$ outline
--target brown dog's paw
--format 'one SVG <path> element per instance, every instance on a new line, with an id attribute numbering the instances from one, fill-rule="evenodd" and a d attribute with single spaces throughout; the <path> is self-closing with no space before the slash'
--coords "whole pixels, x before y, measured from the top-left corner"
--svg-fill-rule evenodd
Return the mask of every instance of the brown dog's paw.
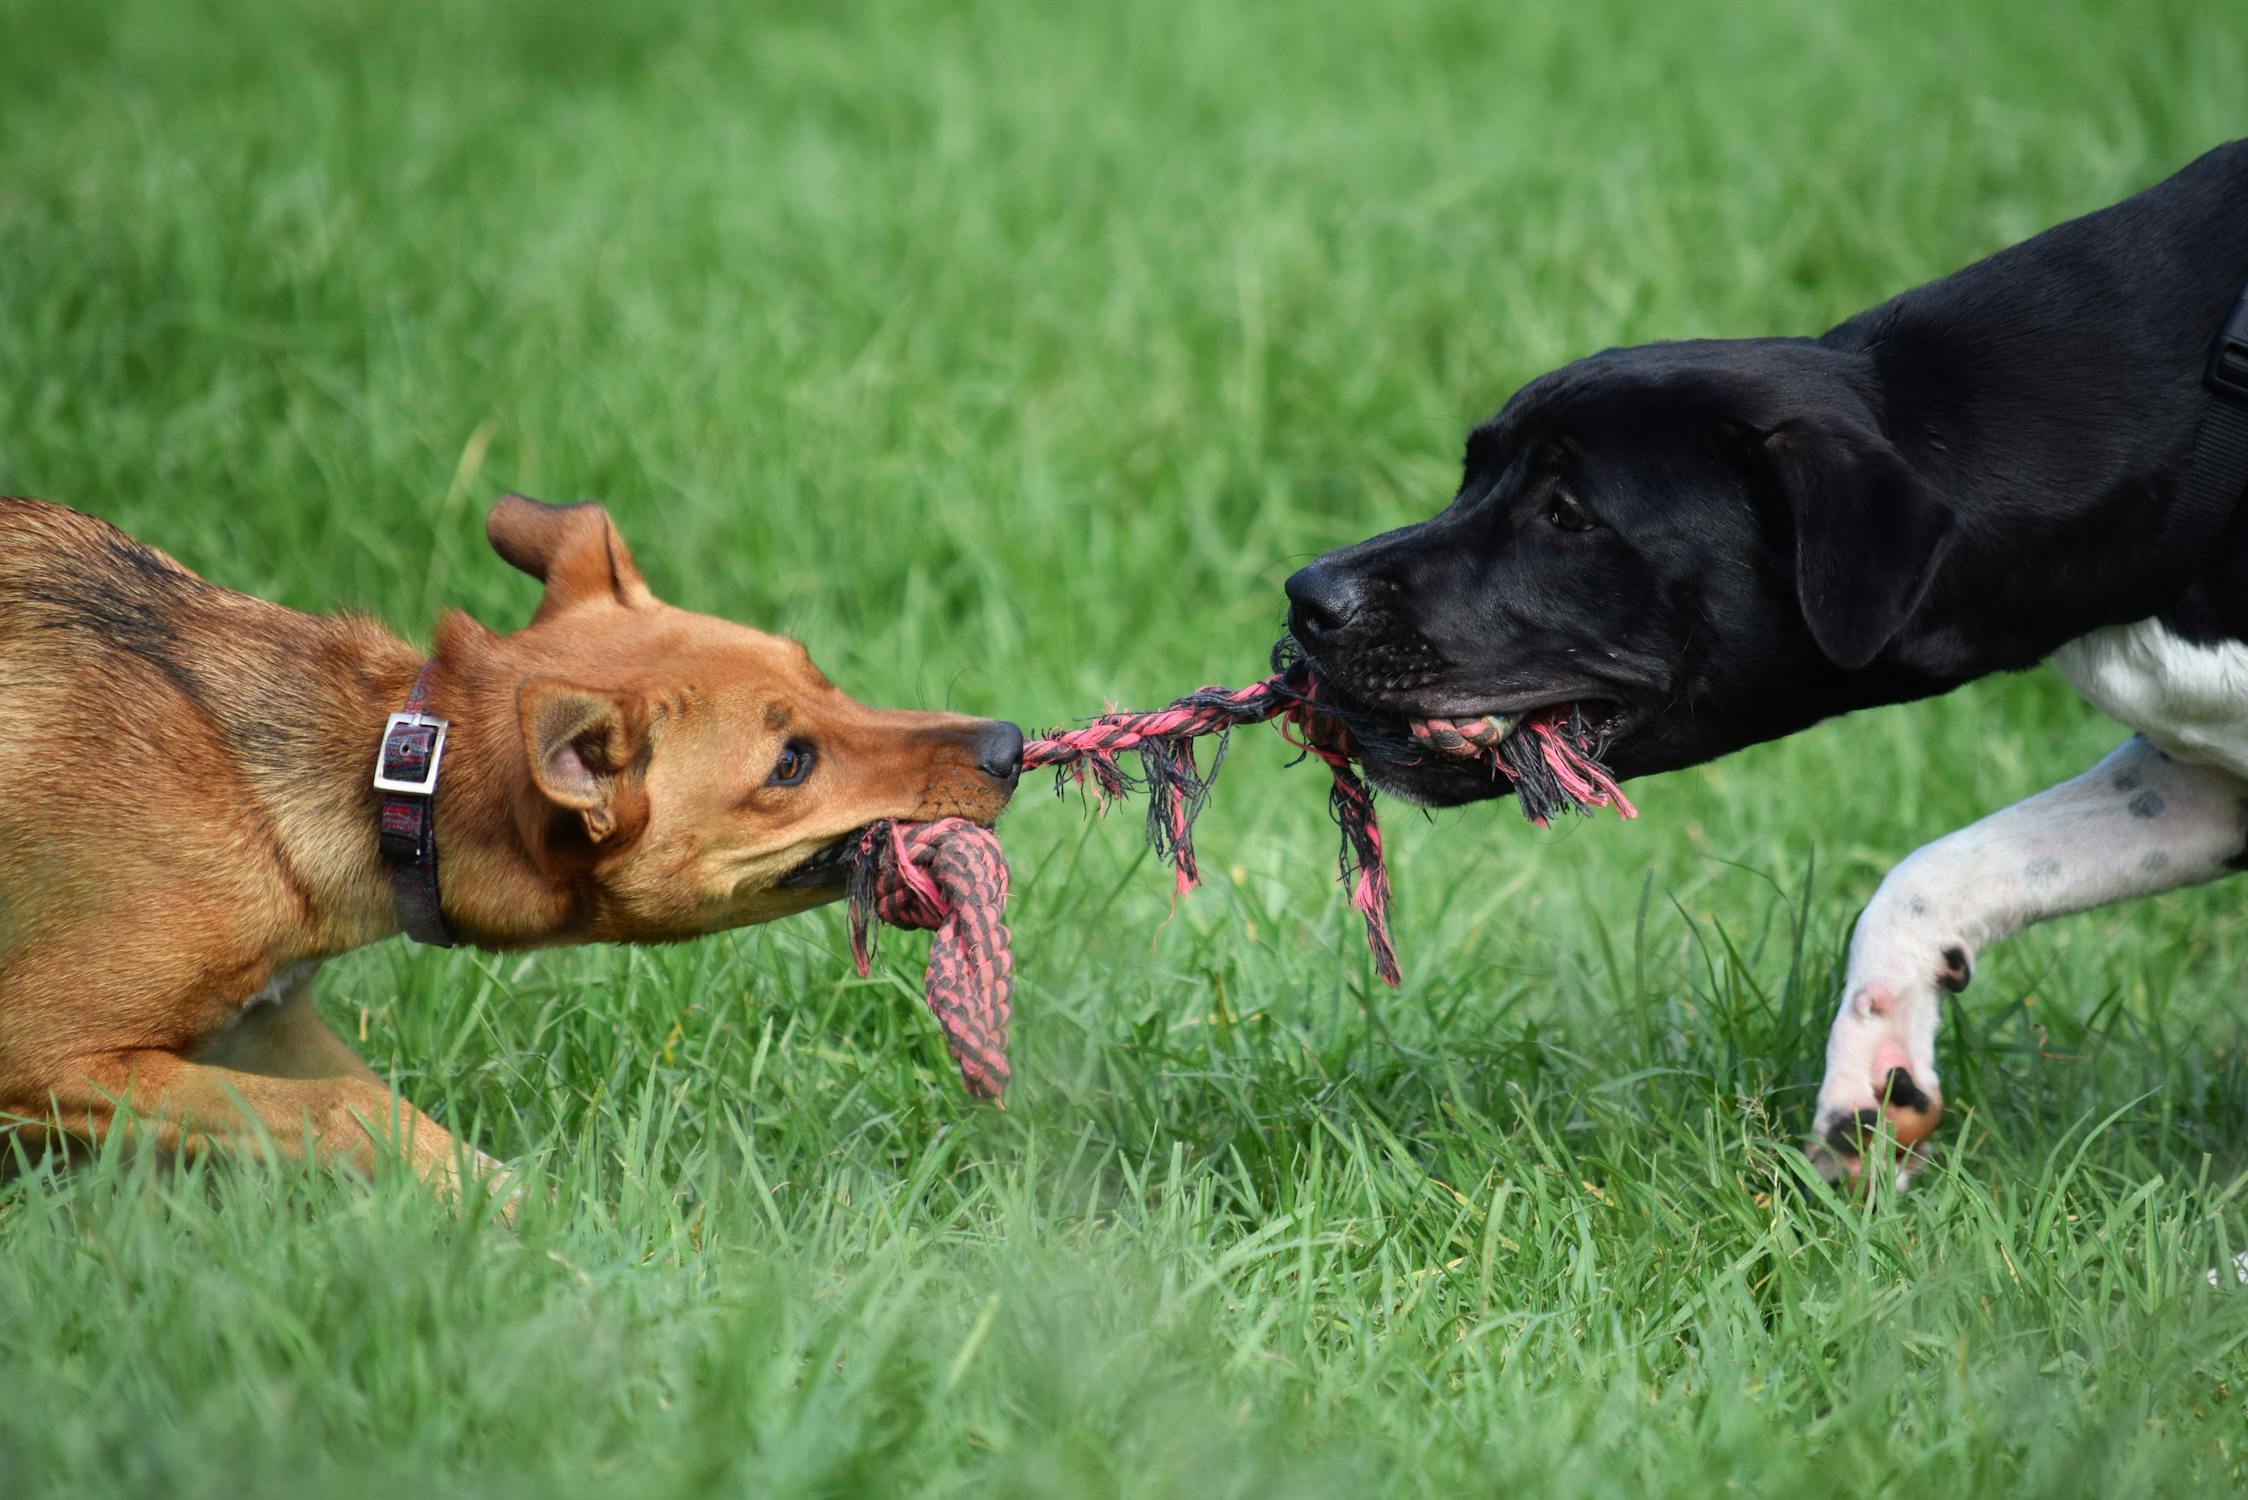
<path id="1" fill-rule="evenodd" d="M 429 1180 L 440 1196 L 458 1207 L 475 1213 L 494 1212 L 504 1224 L 514 1227 L 523 1204 L 534 1194 L 543 1197 L 550 1206 L 555 1201 L 553 1184 L 534 1178 L 525 1168 L 470 1148 L 461 1159 L 437 1162 Z"/>

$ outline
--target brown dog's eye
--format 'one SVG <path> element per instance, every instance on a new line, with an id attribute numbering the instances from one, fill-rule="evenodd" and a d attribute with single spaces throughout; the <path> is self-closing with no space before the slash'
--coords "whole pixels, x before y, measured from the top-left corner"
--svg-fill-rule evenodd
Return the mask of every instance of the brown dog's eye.
<path id="1" fill-rule="evenodd" d="M 1551 525 L 1560 530 L 1573 533 L 1588 531 L 1596 524 L 1571 497 L 1564 493 L 1556 492 L 1548 503 L 1546 518 Z"/>
<path id="2" fill-rule="evenodd" d="M 768 780 L 769 785 L 791 787 L 801 784 L 810 774 L 815 758 L 813 746 L 801 740 L 791 740 L 785 744 Z"/>

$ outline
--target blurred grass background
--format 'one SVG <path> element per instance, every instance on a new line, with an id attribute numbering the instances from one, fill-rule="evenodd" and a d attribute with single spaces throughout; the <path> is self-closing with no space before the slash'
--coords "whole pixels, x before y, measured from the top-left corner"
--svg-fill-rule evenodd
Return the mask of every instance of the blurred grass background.
<path id="1" fill-rule="evenodd" d="M 0 1187 L 0 1494 L 1070 1494 L 2121 1493 L 2240 1485 L 2248 1302 L 2202 1280 L 2248 1241 L 2248 1051 L 2237 1009 L 2248 943 L 2228 888 L 2059 923 L 1991 953 L 1946 1026 L 1947 1156 L 1908 1199 L 1861 1211 L 1805 1186 L 1798 1154 L 1849 922 L 1886 867 L 1919 842 L 2082 768 L 2122 737 L 2042 672 L 1824 729 L 1634 789 L 1646 817 L 1537 833 L 1504 808 L 1391 819 L 1407 987 L 1381 991 L 1335 890 L 1319 777 L 1244 735 L 1201 835 L 1213 883 L 1174 914 L 1128 817 L 1101 824 L 1029 786 L 1004 826 L 1018 885 L 1017 1088 L 1004 1116 L 967 1104 L 917 997 L 920 941 L 893 939 L 872 981 L 851 978 L 835 913 L 674 949 L 494 958 L 380 946 L 322 974 L 328 1012 L 424 1108 L 554 1182 L 517 1235 L 456 1219 L 407 1183 L 105 1160 Z M 534 592 L 483 548 L 481 510 L 501 490 L 606 502 L 666 598 L 793 632 L 859 697 L 1050 722 L 1260 672 L 1292 565 L 1448 499 L 1464 432 L 1534 373 L 1609 343 L 1806 331 L 2153 180 L 2240 130 L 2248 16 L 2211 0 L 1467 5 L 563 4 L 0 4 L 0 485 L 101 513 L 218 581 L 309 609 L 369 609 L 420 640 L 442 604 L 513 626 Z"/>

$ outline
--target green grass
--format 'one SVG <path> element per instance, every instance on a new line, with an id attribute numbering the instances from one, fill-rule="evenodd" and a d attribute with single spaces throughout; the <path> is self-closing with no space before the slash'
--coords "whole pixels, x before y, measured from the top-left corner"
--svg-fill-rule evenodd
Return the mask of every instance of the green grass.
<path id="1" fill-rule="evenodd" d="M 437 1207 L 410 1182 L 114 1159 L 0 1186 L 0 1493 L 254 1497 L 336 1493 L 1198 1495 L 2203 1493 L 2238 1486 L 2248 1450 L 2248 1299 L 2202 1280 L 2248 1241 L 2248 932 L 2225 888 L 2059 923 L 1991 953 L 1946 1025 L 1947 1154 L 1908 1197 L 1858 1208 L 1808 1185 L 1799 1152 L 1850 919 L 1889 863 L 1923 840 L 2085 766 L 2121 737 L 2043 672 L 1845 723 L 1635 789 L 1646 817 L 1536 833 L 1504 809 L 1391 819 L 1407 986 L 1381 991 L 1334 889 L 1319 776 L 1245 735 L 1202 833 L 1214 880 L 1175 914 L 1134 830 L 1029 789 L 1005 829 L 1018 883 L 1017 1091 L 1005 1115 L 966 1103 L 916 995 L 920 940 L 893 938 L 873 980 L 851 978 L 834 912 L 676 949 L 493 958 L 382 946 L 329 966 L 322 1003 L 413 1100 L 553 1184 L 514 1234 Z M 1815 328 L 2153 178 L 2238 129 L 2248 20 L 2207 0 L 1781 3 L 935 5 L 273 6 L 0 0 L 0 484 L 105 514 L 216 579 L 306 608 L 366 607 L 422 639 L 441 603 L 518 623 L 532 592 L 482 547 L 480 510 L 501 489 L 606 500 L 667 598 L 796 632 L 861 697 L 1049 721 L 1258 672 L 1292 563 L 1446 499 L 1463 432 L 1533 373 L 1609 342 Z"/>

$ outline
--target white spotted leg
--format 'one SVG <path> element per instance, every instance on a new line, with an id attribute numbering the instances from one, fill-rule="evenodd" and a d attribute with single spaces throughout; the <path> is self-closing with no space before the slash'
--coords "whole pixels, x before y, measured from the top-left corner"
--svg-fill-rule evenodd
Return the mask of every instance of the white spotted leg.
<path id="1" fill-rule="evenodd" d="M 1830 1037 L 1809 1150 L 1828 1177 L 1859 1176 L 1872 1135 L 1886 1125 L 1900 1146 L 1899 1187 L 1927 1160 L 1922 1145 L 1941 1118 L 1942 1096 L 1934 1054 L 1942 993 L 1965 990 L 1982 947 L 2044 920 L 2214 879 L 2241 869 L 2248 837 L 2248 784 L 2220 769 L 2176 761 L 2141 738 L 2131 739 L 2093 769 L 1921 848 L 1892 870 L 1864 911 L 1852 939 L 1847 981 Z"/>

